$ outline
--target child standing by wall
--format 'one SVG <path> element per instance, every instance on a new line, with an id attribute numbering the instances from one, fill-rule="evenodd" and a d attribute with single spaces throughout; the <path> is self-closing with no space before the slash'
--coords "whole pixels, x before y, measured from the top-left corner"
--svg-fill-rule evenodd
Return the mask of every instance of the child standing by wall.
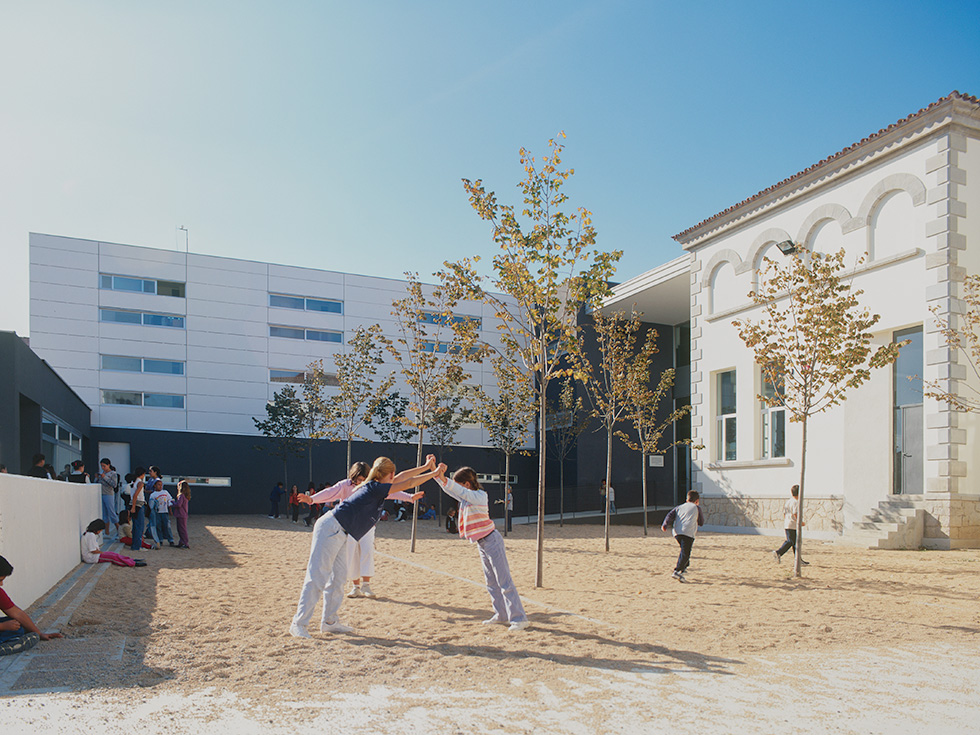
<path id="1" fill-rule="evenodd" d="M 112 552 L 101 552 L 100 536 L 107 526 L 104 520 L 96 519 L 89 524 L 81 540 L 81 554 L 83 563 L 96 564 L 102 562 L 108 562 L 118 566 L 132 567 L 137 566 L 146 566 L 146 562 L 140 559 L 135 559 Z"/>
<path id="2" fill-rule="evenodd" d="M 662 531 L 666 531 L 668 526 L 672 525 L 673 534 L 680 547 L 680 552 L 672 577 L 680 582 L 686 582 L 684 574 L 689 565 L 691 552 L 697 529 L 704 524 L 704 517 L 699 505 L 699 495 L 697 491 L 692 490 L 687 492 L 687 502 L 671 510 L 667 515 L 662 525 Z"/>
<path id="3" fill-rule="evenodd" d="M 130 545 L 131 550 L 136 551 L 142 548 L 145 525 L 144 507 L 145 503 L 145 480 L 146 470 L 142 467 L 137 467 L 134 471 L 135 477 L 129 514 L 132 525 L 132 535 Z"/>
<path id="4" fill-rule="evenodd" d="M 423 466 L 395 474 L 395 464 L 385 456 L 377 458 L 367 477 L 367 481 L 356 488 L 353 494 L 317 521 L 314 527 L 308 566 L 296 612 L 288 632 L 294 637 L 309 638 L 308 626 L 318 597 L 322 592 L 323 604 L 320 628 L 321 632 L 344 633 L 352 632 L 351 628 L 340 623 L 336 616 L 343 601 L 343 588 L 347 573 L 347 537 L 358 541 L 378 523 L 385 500 L 393 494 L 415 488 L 445 469 L 443 464 L 440 470 L 435 469 L 435 458 L 430 454 Z M 411 497 L 416 500 L 425 494 L 420 492 Z"/>
<path id="5" fill-rule="evenodd" d="M 452 479 L 447 478 L 441 473 L 435 478 L 444 491 L 459 502 L 458 521 L 459 535 L 478 545 L 488 591 L 491 597 L 494 614 L 484 624 L 509 624 L 509 631 L 519 631 L 528 627 L 529 622 L 511 576 L 502 538 L 489 516 L 487 493 L 481 489 L 476 473 L 472 468 L 464 467 L 455 472 Z"/>
<path id="6" fill-rule="evenodd" d="M 178 536 L 177 548 L 189 549 L 187 528 L 187 524 L 189 504 L 191 497 L 191 491 L 189 483 L 185 480 L 181 480 L 178 484 L 178 495 L 173 506 L 173 512 L 177 526 Z"/>

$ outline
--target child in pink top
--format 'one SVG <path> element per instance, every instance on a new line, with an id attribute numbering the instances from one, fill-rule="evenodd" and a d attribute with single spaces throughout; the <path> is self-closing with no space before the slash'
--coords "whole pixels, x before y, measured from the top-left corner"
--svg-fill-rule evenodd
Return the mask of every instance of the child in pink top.
<path id="1" fill-rule="evenodd" d="M 373 528 L 359 540 L 348 537 L 347 545 L 348 561 L 348 574 L 352 583 L 351 589 L 347 594 L 348 599 L 361 597 L 375 598 L 376 594 L 371 590 L 370 581 L 374 574 L 374 551 L 375 529 Z M 358 485 L 365 481 L 370 470 L 369 466 L 364 462 L 355 462 L 350 468 L 347 478 L 310 496 L 310 503 L 326 503 L 345 500 L 351 496 Z M 414 497 L 406 492 L 396 492 L 388 497 L 409 501 Z"/>
<path id="2" fill-rule="evenodd" d="M 459 502 L 458 523 L 459 535 L 478 545 L 488 591 L 491 597 L 494 614 L 484 624 L 509 624 L 509 631 L 519 631 L 528 627 L 529 622 L 511 576 L 502 538 L 489 515 L 488 495 L 480 486 L 476 472 L 471 468 L 465 467 L 455 471 L 452 480 L 441 474 L 434 478 L 444 491 Z"/>

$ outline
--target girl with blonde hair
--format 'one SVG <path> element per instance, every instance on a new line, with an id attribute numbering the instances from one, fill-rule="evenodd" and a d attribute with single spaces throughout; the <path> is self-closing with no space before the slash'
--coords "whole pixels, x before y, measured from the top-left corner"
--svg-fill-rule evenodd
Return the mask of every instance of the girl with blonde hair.
<path id="1" fill-rule="evenodd" d="M 374 549 L 375 527 L 373 527 L 358 540 L 348 536 L 347 546 L 348 560 L 348 576 L 352 582 L 351 589 L 346 595 L 350 598 L 376 598 L 369 582 L 374 575 Z M 349 498 L 360 484 L 366 481 L 371 468 L 364 462 L 358 461 L 352 465 L 346 478 L 329 487 L 309 496 L 309 503 L 326 503 Z M 395 492 L 387 496 L 400 500 L 411 502 L 413 496 L 404 492 Z"/>
<path id="2" fill-rule="evenodd" d="M 378 457 L 368 473 L 366 481 L 359 485 L 350 496 L 318 520 L 314 527 L 308 566 L 296 612 L 288 631 L 294 637 L 309 638 L 308 626 L 313 614 L 317 599 L 322 593 L 323 603 L 320 632 L 349 633 L 353 629 L 340 623 L 336 616 L 343 601 L 343 589 L 347 574 L 348 555 L 346 549 L 349 537 L 358 541 L 374 528 L 380 517 L 385 500 L 396 493 L 413 489 L 445 470 L 444 464 L 437 468 L 434 455 L 429 455 L 424 465 L 396 474 L 395 464 L 386 457 Z M 411 497 L 413 503 L 425 494 L 419 491 Z"/>

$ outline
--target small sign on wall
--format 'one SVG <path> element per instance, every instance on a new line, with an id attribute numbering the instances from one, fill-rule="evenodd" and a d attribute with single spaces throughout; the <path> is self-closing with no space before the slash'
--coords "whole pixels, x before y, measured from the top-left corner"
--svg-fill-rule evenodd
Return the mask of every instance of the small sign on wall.
<path id="1" fill-rule="evenodd" d="M 650 455 L 648 459 L 649 459 L 649 467 L 664 467 L 664 455 Z"/>

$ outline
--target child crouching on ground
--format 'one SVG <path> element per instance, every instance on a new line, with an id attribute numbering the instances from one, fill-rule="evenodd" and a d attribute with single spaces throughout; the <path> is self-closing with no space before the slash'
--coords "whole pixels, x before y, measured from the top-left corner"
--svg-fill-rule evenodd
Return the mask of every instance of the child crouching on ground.
<path id="1" fill-rule="evenodd" d="M 106 527 L 106 523 L 101 519 L 96 519 L 89 524 L 81 540 L 81 554 L 83 563 L 96 564 L 102 562 L 108 562 L 118 566 L 132 567 L 137 566 L 146 566 L 146 561 L 138 560 L 112 552 L 101 552 L 100 536 Z"/>
<path id="2" fill-rule="evenodd" d="M 451 480 L 441 474 L 435 478 L 445 492 L 459 502 L 458 521 L 459 535 L 478 545 L 488 591 L 491 597 L 494 615 L 483 624 L 509 624 L 509 630 L 518 631 L 528 627 L 529 623 L 509 570 L 503 540 L 489 516 L 487 493 L 481 489 L 475 470 L 466 466 L 456 471 Z"/>

